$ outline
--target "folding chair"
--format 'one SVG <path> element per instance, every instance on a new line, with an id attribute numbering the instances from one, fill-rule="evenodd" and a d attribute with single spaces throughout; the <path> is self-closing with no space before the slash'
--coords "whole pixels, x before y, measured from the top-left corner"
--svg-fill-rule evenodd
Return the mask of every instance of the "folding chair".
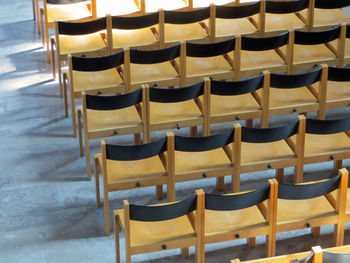
<path id="1" fill-rule="evenodd" d="M 113 16 L 130 15 L 137 15 L 141 14 L 141 4 L 139 0 L 125 0 L 121 1 L 115 0 L 96 0 L 96 6 L 97 12 L 96 10 L 97 17 L 103 17 L 109 14 Z"/>
<path id="2" fill-rule="evenodd" d="M 274 256 L 275 252 L 275 212 L 275 205 L 277 198 L 277 185 L 273 180 L 269 180 L 269 184 L 261 187 L 253 191 L 221 195 L 205 194 L 205 244 L 220 242 L 236 239 L 247 238 L 254 238 L 257 236 L 266 235 L 266 257 Z"/>
<path id="3" fill-rule="evenodd" d="M 210 123 L 216 123 L 229 122 L 235 120 L 251 120 L 255 118 L 261 118 L 263 109 L 262 108 L 262 96 L 258 94 L 258 90 L 264 87 L 264 74 L 257 75 L 258 76 L 238 81 L 216 81 L 207 79 L 205 83 L 208 87 L 208 100 L 206 100 L 208 104 L 210 116 Z"/>
<path id="4" fill-rule="evenodd" d="M 121 66 L 124 62 L 124 56 L 123 51 L 109 56 L 88 58 L 84 57 L 73 57 L 68 54 L 68 72 L 63 72 L 63 80 L 65 108 L 65 113 L 68 117 L 68 100 L 67 95 L 69 86 L 70 92 L 70 97 L 73 133 L 74 137 L 76 136 L 76 124 L 75 103 L 75 99 L 81 98 L 81 92 L 85 91 L 91 94 L 109 94 L 113 93 L 124 92 L 125 88 L 122 80 L 117 71 L 121 70 Z"/>
<path id="5" fill-rule="evenodd" d="M 202 124 L 205 130 L 210 129 L 208 119 L 206 112 L 206 106 L 203 98 L 204 86 L 204 82 L 200 82 L 183 88 L 150 88 L 146 85 L 146 90 L 147 98 L 146 96 L 147 114 L 147 124 L 148 138 L 150 138 L 150 132 L 169 129 L 179 129 L 185 127 L 192 127 L 192 133 L 194 133 L 195 128 Z"/>
<path id="6" fill-rule="evenodd" d="M 170 86 L 179 85 L 181 81 L 181 68 L 175 60 L 176 58 L 180 57 L 180 44 L 162 49 L 154 50 L 124 49 L 124 69 L 123 76 L 126 87 L 126 91 L 129 91 L 144 84 L 148 84 L 150 86 Z"/>
<path id="7" fill-rule="evenodd" d="M 232 174 L 232 152 L 228 144 L 232 143 L 233 137 L 233 128 L 222 133 L 210 136 L 196 137 L 190 137 L 176 136 L 172 133 L 168 133 L 168 152 L 173 164 L 170 171 L 168 170 L 169 174 L 173 174 L 174 182 L 181 182 L 202 179 L 222 177 L 222 176 Z"/>
<path id="8" fill-rule="evenodd" d="M 333 246 L 339 246 L 343 244 L 344 234 L 344 217 L 346 201 L 346 192 L 348 184 L 348 172 L 345 170 L 341 170 L 339 175 L 332 178 L 316 182 L 311 182 L 295 185 L 291 184 L 279 183 L 278 188 L 277 213 L 277 233 L 295 230 L 299 229 L 319 227 L 325 225 L 334 224 Z M 336 190 L 338 190 L 336 200 L 334 200 L 331 193 Z"/>
<path id="9" fill-rule="evenodd" d="M 155 25 L 158 25 L 158 19 L 159 17 L 158 12 L 145 15 L 135 16 L 131 17 L 119 16 L 113 16 L 111 24 L 110 33 L 112 37 L 111 42 L 114 43 L 110 45 L 111 48 L 119 50 L 120 48 L 131 47 L 139 47 L 158 43 L 159 48 L 159 37 L 157 31 L 156 33 Z"/>
<path id="10" fill-rule="evenodd" d="M 53 78 L 56 79 L 56 74 L 55 55 L 56 53 L 60 93 L 63 89 L 62 70 L 62 62 L 67 60 L 69 54 L 76 56 L 85 56 L 89 53 L 89 56 L 107 55 L 108 51 L 105 40 L 106 40 L 107 19 L 106 17 L 86 22 L 55 22 L 56 33 L 55 38 L 51 38 L 51 48 Z"/>
<path id="11" fill-rule="evenodd" d="M 135 140 L 137 144 L 140 139 L 140 133 L 142 133 L 146 136 L 145 130 L 146 108 L 145 103 L 141 103 L 145 93 L 140 89 L 133 92 L 121 95 L 103 96 L 96 96 L 83 93 L 83 108 L 78 108 L 78 123 L 79 133 L 80 155 L 83 156 L 82 129 L 82 123 L 83 121 L 85 148 L 85 153 L 88 179 L 90 180 L 91 176 L 90 151 L 89 142 L 90 139 L 128 134 L 135 134 Z M 148 138 L 144 137 L 144 140 L 148 142 Z"/>
<path id="12" fill-rule="evenodd" d="M 169 175 L 166 170 L 166 162 L 168 162 L 168 157 L 163 154 L 167 149 L 167 138 L 166 137 L 147 144 L 126 146 L 124 145 L 118 145 L 106 144 L 103 140 L 101 143 L 101 154 L 94 155 L 95 165 L 96 199 L 97 207 L 101 207 L 100 200 L 99 173 L 101 173 L 103 177 L 104 212 L 105 216 L 105 226 L 106 234 L 110 235 L 109 201 L 108 192 L 132 189 L 141 187 L 156 186 L 166 184 L 171 188 Z M 168 191 L 172 191 L 168 187 Z"/>
<path id="13" fill-rule="evenodd" d="M 237 36 L 237 40 L 235 48 L 235 65 L 236 79 L 239 81 L 240 77 L 256 75 L 260 74 L 262 69 L 269 70 L 275 72 L 287 72 L 289 57 L 288 52 L 289 48 L 285 51 L 285 46 L 291 46 L 288 42 L 289 38 L 289 32 L 285 32 L 275 36 L 261 38 L 257 37 Z"/>
<path id="14" fill-rule="evenodd" d="M 200 81 L 204 77 L 210 76 L 213 78 L 221 80 L 234 78 L 235 71 L 234 66 L 233 60 L 235 52 L 233 51 L 235 47 L 235 38 L 230 38 L 230 39 L 215 43 L 202 44 L 196 43 L 192 43 L 188 42 L 181 45 L 186 45 L 186 56 L 182 55 L 180 59 L 180 66 L 183 71 L 185 76 L 183 77 L 188 83 Z"/>
<path id="15" fill-rule="evenodd" d="M 43 6 L 40 10 L 40 18 L 42 37 L 42 42 L 44 47 L 46 43 L 48 62 L 51 63 L 50 50 L 50 42 L 49 28 L 55 28 L 55 21 L 60 21 L 83 20 L 89 20 L 96 17 L 96 0 L 87 1 L 83 0 L 43 0 Z"/>
<path id="16" fill-rule="evenodd" d="M 120 230 L 124 233 L 125 239 L 125 250 L 126 262 L 130 263 L 132 255 L 172 249 L 181 248 L 183 256 L 188 256 L 188 246 L 195 246 L 196 250 L 195 262 L 200 263 L 204 263 L 204 231 L 203 227 L 204 199 L 204 194 L 197 193 L 198 197 L 194 196 L 179 202 L 162 204 L 163 205 L 153 205 L 143 206 L 130 204 L 125 200 L 123 210 L 114 210 L 114 216 L 116 251 L 117 262 L 120 262 L 120 255 L 119 234 Z"/>
<path id="17" fill-rule="evenodd" d="M 283 168 L 295 166 L 295 173 L 294 180 L 297 181 L 301 180 L 302 176 L 303 154 L 303 141 L 305 134 L 305 117 L 301 115 L 297 120 L 282 126 L 270 128 L 255 128 L 241 127 L 239 124 L 235 124 L 235 136 L 233 146 L 233 155 L 234 159 L 233 163 L 234 171 L 232 175 L 232 192 L 240 192 L 240 174 L 249 172 L 266 170 L 271 169 L 276 169 L 276 174 L 278 178 L 283 176 Z M 297 142 L 295 143 L 290 140 L 290 138 L 297 133 Z"/>
<path id="18" fill-rule="evenodd" d="M 344 56 L 344 51 L 346 28 L 345 26 L 337 26 L 330 29 L 323 31 L 312 32 L 302 31 L 291 31 L 290 38 L 294 44 L 291 45 L 290 68 L 289 74 L 294 71 L 307 68 L 317 64 L 325 63 L 331 65 L 343 66 Z"/>

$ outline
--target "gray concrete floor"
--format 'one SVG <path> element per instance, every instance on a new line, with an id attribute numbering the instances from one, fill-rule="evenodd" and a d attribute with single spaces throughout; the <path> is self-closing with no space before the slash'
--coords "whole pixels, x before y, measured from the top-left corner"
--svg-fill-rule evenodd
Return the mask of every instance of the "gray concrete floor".
<path id="1" fill-rule="evenodd" d="M 63 102 L 58 95 L 57 83 L 52 80 L 51 69 L 46 60 L 46 53 L 42 47 L 31 12 L 31 1 L 11 0 L 13 1 L 0 0 L 0 172 L 0 263 L 19 262 L 115 262 L 113 234 L 107 238 L 104 234 L 103 208 L 96 209 L 94 182 L 86 180 L 84 159 L 79 157 L 77 139 L 71 136 L 71 120 L 64 118 Z M 264 257 L 264 238 L 258 238 L 256 248 L 248 248 L 243 240 L 239 240 L 206 246 L 206 262 L 225 262 L 238 257 L 242 260 Z M 278 234 L 277 255 L 309 250 L 312 245 L 331 246 L 332 234 L 332 227 L 324 227 L 320 237 L 312 237 L 307 230 Z M 122 200 L 129 199 L 131 203 L 146 204 L 156 203 L 153 187 L 133 191 L 126 191 L 110 194 L 110 210 L 122 208 Z M 175 250 L 132 257 L 134 262 L 194 262 L 194 250 L 190 249 L 190 258 L 184 259 L 179 256 L 179 250 Z M 177 197 L 181 199 L 191 195 L 196 188 L 203 188 L 209 192 L 214 191 L 216 180 L 211 179 L 198 182 L 177 184 Z M 246 175 L 242 175 L 243 189 L 252 189 L 275 175 L 270 171 Z M 331 163 L 306 166 L 305 179 L 325 178 L 333 172 Z M 106 140 L 117 143 L 132 143 L 131 135 Z M 92 152 L 99 152 L 99 139 L 92 143 Z M 337 116 L 350 114 L 347 109 L 330 113 Z M 291 179 L 293 169 L 286 169 L 287 180 Z M 350 244 L 350 232 L 346 231 L 345 244 Z M 214 128 L 219 130 L 231 125 L 227 124 Z M 285 121 L 289 118 L 281 118 L 276 121 Z M 163 136 L 163 131 L 153 136 Z"/>

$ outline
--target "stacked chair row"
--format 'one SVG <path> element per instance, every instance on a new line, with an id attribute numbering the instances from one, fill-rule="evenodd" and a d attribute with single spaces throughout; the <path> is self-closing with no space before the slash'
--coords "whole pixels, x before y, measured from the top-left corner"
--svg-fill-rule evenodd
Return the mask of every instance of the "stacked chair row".
<path id="1" fill-rule="evenodd" d="M 91 95 L 83 93 L 83 106 L 78 108 L 78 129 L 81 156 L 83 156 L 84 149 L 83 144 L 83 131 L 84 138 L 86 161 L 88 177 L 90 178 L 90 159 L 89 140 L 99 138 L 130 134 L 135 134 L 135 142 L 139 144 L 142 134 L 144 143 L 149 142 L 153 131 L 191 127 L 191 135 L 196 136 L 196 127 L 203 126 L 202 133 L 205 137 L 210 135 L 210 128 L 212 124 L 244 120 L 248 121 L 246 127 L 252 127 L 252 119 L 260 119 L 262 128 L 268 127 L 270 117 L 274 116 L 317 111 L 319 119 L 325 119 L 327 109 L 346 107 L 350 104 L 349 82 L 350 78 L 350 68 L 341 68 L 322 66 L 308 72 L 291 75 L 277 74 L 265 72 L 255 77 L 240 81 L 217 81 L 207 78 L 203 81 L 183 88 L 169 89 L 145 86 L 141 89 L 126 94 L 105 96 L 101 95 Z M 73 114 L 73 126 L 75 131 L 75 114 Z M 73 106 L 75 93 L 71 93 Z"/>
<path id="2" fill-rule="evenodd" d="M 109 220 L 108 211 L 108 192 L 152 186 L 157 186 L 157 198 L 162 198 L 162 185 L 166 183 L 168 201 L 175 201 L 175 183 L 210 178 L 217 178 L 217 190 L 223 190 L 224 182 L 224 176 L 232 176 L 231 187 L 232 192 L 240 192 L 240 174 L 251 172 L 276 169 L 278 179 L 282 182 L 284 167 L 295 167 L 294 182 L 299 183 L 303 182 L 303 166 L 307 164 L 330 161 L 335 161 L 335 169 L 341 167 L 342 160 L 350 157 L 350 140 L 349 136 L 350 122 L 350 117 L 334 120 L 317 120 L 307 119 L 303 116 L 299 116 L 299 120 L 294 121 L 286 125 L 272 128 L 252 128 L 242 127 L 238 124 L 234 124 L 234 128 L 215 135 L 199 137 L 185 137 L 168 133 L 167 137 L 156 140 L 150 143 L 139 145 L 117 145 L 107 144 L 102 140 L 102 154 L 95 154 L 95 178 L 98 207 L 100 203 L 99 173 L 103 178 L 103 188 L 106 220 Z M 106 223 L 108 234 L 110 226 Z"/>
<path id="3" fill-rule="evenodd" d="M 331 247 L 332 248 L 323 249 L 319 246 L 315 247 L 312 247 L 311 251 L 307 252 L 303 252 L 269 258 L 261 259 L 246 261 L 241 261 L 238 259 L 232 260 L 231 263 L 293 263 L 341 263 L 350 262 L 350 247 L 348 244 L 347 246 Z"/>
<path id="4" fill-rule="evenodd" d="M 344 225 L 348 218 L 349 213 L 347 209 L 348 173 L 347 169 L 341 169 L 338 176 L 329 179 L 301 184 L 292 184 L 278 183 L 276 179 L 270 179 L 268 184 L 252 191 L 221 195 L 209 194 L 201 190 L 196 190 L 196 195 L 179 202 L 171 202 L 166 204 L 145 206 L 130 204 L 124 200 L 124 209 L 114 211 L 114 225 L 115 229 L 117 262 L 120 262 L 120 255 L 119 234 L 120 230 L 124 233 L 126 262 L 131 262 L 131 255 L 162 250 L 182 248 L 182 255 L 188 256 L 188 246 L 195 246 L 196 250 L 195 262 L 205 263 L 205 244 L 220 242 L 244 238 L 250 238 L 249 246 L 254 246 L 256 236 L 266 236 L 266 256 L 274 256 L 276 245 L 276 233 L 308 228 L 319 227 L 325 225 L 334 225 L 334 236 L 333 243 L 335 247 L 343 244 L 344 236 Z"/>

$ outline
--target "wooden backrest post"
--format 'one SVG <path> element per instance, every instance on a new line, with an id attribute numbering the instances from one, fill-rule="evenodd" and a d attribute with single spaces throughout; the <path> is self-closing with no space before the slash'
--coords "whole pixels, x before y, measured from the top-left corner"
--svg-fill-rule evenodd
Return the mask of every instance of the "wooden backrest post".
<path id="1" fill-rule="evenodd" d="M 306 21 L 307 31 L 311 32 L 313 28 L 314 24 L 314 12 L 315 4 L 315 0 L 309 0 L 309 5 L 307 10 L 307 14 Z"/>
<path id="2" fill-rule="evenodd" d="M 199 189 L 200 190 L 196 190 L 197 200 L 197 205 L 195 221 L 195 231 L 197 235 L 196 250 L 196 262 L 199 263 L 204 263 L 205 261 L 205 248 L 204 244 L 205 236 L 205 194 L 203 190 Z"/>
<path id="3" fill-rule="evenodd" d="M 94 19 L 98 18 L 97 17 L 97 5 L 96 0 L 91 0 L 92 17 Z"/>
<path id="4" fill-rule="evenodd" d="M 59 65 L 60 59 L 60 48 L 59 35 L 58 22 L 59 21 L 55 20 L 55 40 L 56 50 L 56 54 L 57 58 L 58 66 L 61 66 Z M 46 0 L 43 2 L 46 3 Z"/>
<path id="5" fill-rule="evenodd" d="M 141 10 L 141 15 L 147 14 L 146 13 L 146 0 L 141 0 L 141 4 L 140 5 L 141 9 L 140 12 Z"/>
<path id="6" fill-rule="evenodd" d="M 107 45 L 108 53 L 110 56 L 113 52 L 113 39 L 112 22 L 112 16 L 109 14 L 106 15 L 107 31 Z"/>
<path id="7" fill-rule="evenodd" d="M 211 100 L 211 82 L 210 78 L 206 77 L 202 80 L 204 80 L 204 91 L 203 102 L 204 100 L 203 107 L 203 115 L 204 119 L 203 128 L 203 136 L 209 136 L 210 134 L 210 124 Z"/>
<path id="8" fill-rule="evenodd" d="M 240 176 L 241 156 L 241 126 L 239 123 L 235 123 L 234 125 L 233 123 L 234 131 L 234 137 L 232 147 L 232 157 L 233 167 L 232 180 L 231 184 L 232 192 L 235 193 L 240 191 Z"/>
<path id="9" fill-rule="evenodd" d="M 102 173 L 103 177 L 104 191 L 108 192 L 108 182 L 107 165 L 106 148 L 106 144 L 104 140 L 102 140 L 101 143 L 101 147 L 102 165 Z"/>
<path id="10" fill-rule="evenodd" d="M 287 47 L 287 53 L 286 55 L 287 59 L 286 64 L 287 62 L 287 73 L 290 74 L 292 73 L 294 69 L 293 70 L 294 56 L 294 46 L 295 32 L 296 31 L 293 30 L 289 31 L 289 35 Z"/>
<path id="11" fill-rule="evenodd" d="M 126 93 L 131 91 L 131 73 L 130 56 L 130 49 L 127 47 L 128 48 L 124 48 L 124 77 L 125 91 Z"/>
<path id="12" fill-rule="evenodd" d="M 319 246 L 314 246 L 316 247 L 312 247 L 312 249 L 311 249 L 314 254 L 312 263 L 322 263 L 323 261 L 323 251 L 321 247 Z"/>
<path id="13" fill-rule="evenodd" d="M 304 159 L 305 141 L 305 137 L 306 117 L 303 115 L 299 115 L 298 118 L 299 119 L 298 132 L 296 135 L 296 152 L 295 152 L 297 160 L 297 164 L 295 168 L 294 183 L 302 183 L 303 181 L 303 171 Z"/>
<path id="14" fill-rule="evenodd" d="M 264 77 L 264 81 L 262 91 L 262 99 L 261 97 L 262 103 L 262 107 L 261 105 L 262 111 L 261 128 L 267 128 L 269 125 L 269 108 L 270 88 L 270 72 L 268 71 L 263 71 Z"/>
<path id="15" fill-rule="evenodd" d="M 258 21 L 259 35 L 261 37 L 263 37 L 265 33 L 266 13 L 266 0 L 261 0 L 260 3 L 260 9 Z"/>
<path id="16" fill-rule="evenodd" d="M 181 42 L 180 51 L 180 86 L 182 87 L 186 86 L 187 77 L 186 60 L 186 42 Z"/>
<path id="17" fill-rule="evenodd" d="M 161 7 L 158 11 L 159 18 L 158 20 L 159 26 L 158 30 L 159 36 L 159 42 L 160 48 L 164 48 L 165 46 L 165 18 L 164 11 Z"/>
<path id="18" fill-rule="evenodd" d="M 321 80 L 319 82 L 318 102 L 319 104 L 318 119 L 324 120 L 326 118 L 327 98 L 328 77 L 328 65 L 326 64 L 321 64 L 322 70 L 321 76 Z"/>
<path id="19" fill-rule="evenodd" d="M 268 243 L 266 247 L 266 256 L 270 257 L 275 255 L 276 239 L 277 210 L 278 188 L 278 183 L 276 179 L 275 178 L 273 179 L 269 179 L 270 187 L 269 200 L 268 198 L 267 204 L 267 208 L 266 219 L 268 223 L 269 227 L 268 236 Z"/>
<path id="20" fill-rule="evenodd" d="M 124 224 L 125 232 L 124 230 L 125 240 L 125 252 L 126 258 L 130 258 L 131 254 L 131 246 L 130 235 L 131 237 L 130 228 L 130 209 L 128 200 L 124 200 L 123 202 L 124 206 Z"/>
<path id="21" fill-rule="evenodd" d="M 143 125 L 143 143 L 149 143 L 150 141 L 150 110 L 149 93 L 149 89 L 147 84 L 141 86 L 142 90 L 142 98 L 141 117 Z"/>
<path id="22" fill-rule="evenodd" d="M 189 9 L 193 9 L 193 0 L 188 0 L 188 5 Z"/>
<path id="23" fill-rule="evenodd" d="M 168 202 L 173 202 L 176 200 L 175 191 L 175 144 L 174 133 L 172 132 L 167 132 L 166 134 L 167 138 L 167 142 L 166 163 L 166 167 L 168 179 L 167 194 Z"/>
<path id="24" fill-rule="evenodd" d="M 235 48 L 233 53 L 234 69 L 234 79 L 236 80 L 240 80 L 241 70 L 241 37 L 240 35 L 236 35 L 235 40 Z"/>
<path id="25" fill-rule="evenodd" d="M 345 50 L 346 38 L 346 28 L 347 28 L 346 24 L 342 24 L 341 27 L 340 35 L 338 39 L 337 46 L 337 53 L 338 63 L 338 67 L 343 67 L 344 65 Z"/>
<path id="26" fill-rule="evenodd" d="M 210 10 L 209 27 L 209 37 L 211 42 L 215 42 L 216 38 L 216 8 L 215 4 L 211 3 L 210 6 Z"/>

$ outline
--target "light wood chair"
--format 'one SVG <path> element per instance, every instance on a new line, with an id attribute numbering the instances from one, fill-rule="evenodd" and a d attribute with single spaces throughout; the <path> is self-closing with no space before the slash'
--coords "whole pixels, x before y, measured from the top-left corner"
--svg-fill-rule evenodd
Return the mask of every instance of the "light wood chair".
<path id="1" fill-rule="evenodd" d="M 234 171 L 232 175 L 232 192 L 240 192 L 240 175 L 243 173 L 272 169 L 276 169 L 277 178 L 283 177 L 283 170 L 287 167 L 295 167 L 295 173 L 294 180 L 299 181 L 302 176 L 303 160 L 303 142 L 305 134 L 305 117 L 301 114 L 297 120 L 282 126 L 271 128 L 254 128 L 242 127 L 237 123 L 235 126 L 235 136 L 233 144 L 233 163 Z M 297 143 L 292 142 L 290 138 L 297 133 Z"/>
<path id="2" fill-rule="evenodd" d="M 346 25 L 341 26 L 337 26 L 327 30 L 310 32 L 304 31 L 290 31 L 290 41 L 294 43 L 291 47 L 290 64 L 289 73 L 292 73 L 293 71 L 307 68 L 317 64 L 325 63 L 331 65 L 343 66 L 344 62 L 344 50 L 346 31 Z"/>
<path id="3" fill-rule="evenodd" d="M 275 240 L 276 235 L 275 230 L 276 219 L 275 214 L 275 206 L 277 198 L 277 183 L 270 179 L 268 184 L 253 191 L 221 195 L 205 194 L 205 244 L 227 241 L 235 239 L 246 238 L 254 241 L 256 236 L 266 235 L 266 257 L 274 256 L 275 252 Z M 253 246 L 255 242 L 250 241 L 250 245 Z"/>
<path id="4" fill-rule="evenodd" d="M 147 84 L 150 86 L 165 86 L 165 87 L 178 85 L 182 82 L 181 77 L 181 68 L 175 59 L 180 57 L 180 44 L 162 49 L 152 50 L 144 50 L 124 48 L 124 69 L 123 76 L 126 88 L 126 91 L 130 91 L 141 86 L 143 84 Z"/>
<path id="5" fill-rule="evenodd" d="M 95 166 L 96 200 L 98 208 L 100 205 L 100 196 L 99 175 L 101 172 L 103 179 L 104 213 L 105 217 L 105 226 L 106 234 L 110 235 L 109 201 L 108 192 L 131 189 L 135 189 L 142 187 L 156 186 L 166 184 L 168 185 L 168 192 L 172 187 L 172 180 L 167 172 L 167 167 L 168 157 L 164 153 L 167 149 L 167 138 L 165 137 L 156 141 L 147 144 L 137 145 L 118 145 L 106 144 L 103 140 L 101 143 L 101 154 L 94 155 Z"/>
<path id="6" fill-rule="evenodd" d="M 51 62 L 50 51 L 50 41 L 49 28 L 55 28 L 55 21 L 60 21 L 83 20 L 90 20 L 96 17 L 96 0 L 87 1 L 81 0 L 74 0 L 70 1 L 62 0 L 43 0 L 43 6 L 40 10 L 40 18 L 42 37 L 42 41 L 44 48 L 46 42 L 47 55 L 49 64 Z"/>
<path id="7" fill-rule="evenodd" d="M 141 15 L 141 1 L 139 0 L 123 0 L 122 2 L 117 0 L 96 0 L 96 11 L 97 17 L 104 17 L 108 14 L 115 16 L 127 15 L 130 16 Z"/>
<path id="8" fill-rule="evenodd" d="M 222 133 L 209 136 L 197 137 L 190 137 L 176 136 L 172 133 L 168 133 L 168 152 L 173 161 L 173 165 L 171 166 L 171 170 L 168 170 L 169 174 L 173 174 L 174 182 L 181 182 L 202 179 L 223 177 L 223 176 L 232 174 L 233 166 L 232 159 L 233 161 L 232 151 L 229 145 L 232 143 L 233 137 L 233 128 Z"/>
<path id="9" fill-rule="evenodd" d="M 192 127 L 192 135 L 195 135 L 196 131 L 196 127 L 202 125 L 205 130 L 210 129 L 207 115 L 206 104 L 203 97 L 204 89 L 204 82 L 202 82 L 181 88 L 175 88 L 171 89 L 165 88 L 157 88 L 145 86 L 147 97 L 146 96 L 147 114 L 147 126 L 148 138 L 150 138 L 150 133 L 153 131 L 172 129 L 179 129 L 185 127 Z"/>
<path id="10" fill-rule="evenodd" d="M 346 203 L 346 193 L 348 185 L 348 173 L 345 169 L 341 169 L 339 175 L 332 178 L 316 182 L 310 182 L 296 185 L 279 183 L 278 190 L 277 213 L 277 222 L 276 231 L 277 233 L 307 228 L 317 228 L 324 225 L 334 224 L 333 246 L 339 246 L 343 244 L 344 236 L 344 218 Z M 331 193 L 337 189 L 337 197 L 335 200 Z M 291 211 L 290 207 L 293 207 L 293 211 Z"/>
<path id="11" fill-rule="evenodd" d="M 159 17 L 158 12 L 145 15 L 135 16 L 112 16 L 111 19 L 112 20 L 108 29 L 110 31 L 109 35 L 112 36 L 110 42 L 114 44 L 109 45 L 112 49 L 117 50 L 128 47 L 139 47 L 147 45 L 157 44 L 158 49 L 159 47 L 159 36 L 157 31 L 156 33 L 156 26 L 158 25 L 158 21 Z"/>
<path id="12" fill-rule="evenodd" d="M 238 80 L 242 77 L 256 75 L 260 74 L 262 69 L 268 70 L 272 72 L 287 72 L 288 68 L 289 54 L 289 32 L 285 32 L 278 35 L 263 37 L 264 38 L 259 37 L 237 36 L 236 39 L 237 39 L 235 49 L 235 64 L 236 80 Z"/>
<path id="13" fill-rule="evenodd" d="M 84 128 L 85 156 L 86 160 L 87 174 L 90 181 L 91 176 L 90 152 L 89 140 L 98 138 L 128 134 L 135 134 L 135 142 L 139 144 L 140 138 L 140 133 L 144 134 L 144 140 L 148 142 L 147 134 L 145 133 L 146 105 L 142 101 L 145 92 L 140 89 L 133 92 L 121 95 L 103 96 L 96 96 L 83 93 L 83 107 L 78 109 L 78 123 L 79 133 L 80 155 L 83 156 L 83 151 L 82 128 Z"/>
<path id="14" fill-rule="evenodd" d="M 123 81 L 118 73 L 118 70 L 122 70 L 121 66 L 124 62 L 123 51 L 109 56 L 87 58 L 85 57 L 72 57 L 69 53 L 68 58 L 68 72 L 63 72 L 64 101 L 66 118 L 68 115 L 68 89 L 69 87 L 73 135 L 76 136 L 76 124 L 75 101 L 77 98 L 81 98 L 81 93 L 84 91 L 90 94 L 109 94 L 113 93 L 124 92 L 125 88 L 123 84 Z"/>
<path id="15" fill-rule="evenodd" d="M 233 51 L 235 47 L 235 38 L 230 38 L 230 39 L 215 43 L 211 43 L 203 44 L 187 42 L 188 43 L 182 44 L 182 48 L 186 44 L 186 55 L 182 53 L 180 59 L 180 67 L 184 73 L 183 79 L 184 79 L 189 83 L 198 82 L 204 77 L 210 76 L 213 78 L 221 80 L 224 79 L 230 79 L 234 78 L 235 71 L 234 64 L 233 60 L 235 52 Z"/>
<path id="16" fill-rule="evenodd" d="M 124 210 L 114 210 L 115 242 L 116 240 L 116 262 L 120 262 L 119 232 L 122 231 L 125 237 L 125 254 L 126 258 L 125 262 L 130 263 L 132 255 L 140 254 L 171 249 L 181 248 L 183 257 L 188 257 L 188 246 L 195 246 L 196 249 L 195 262 L 200 263 L 204 263 L 204 227 L 203 222 L 204 214 L 204 191 L 197 190 L 197 195 L 179 202 L 168 203 L 160 205 L 152 205 L 144 206 L 129 204 L 128 201 L 124 201 Z"/>
<path id="17" fill-rule="evenodd" d="M 104 56 L 108 55 L 108 51 L 106 38 L 107 28 L 107 17 L 85 22 L 63 22 L 55 21 L 55 37 L 51 39 L 51 48 L 52 64 L 53 78 L 56 79 L 56 58 L 57 60 L 57 66 L 59 82 L 59 86 L 61 94 L 63 90 L 62 67 L 62 63 L 68 59 L 68 55 L 77 56 Z"/>

